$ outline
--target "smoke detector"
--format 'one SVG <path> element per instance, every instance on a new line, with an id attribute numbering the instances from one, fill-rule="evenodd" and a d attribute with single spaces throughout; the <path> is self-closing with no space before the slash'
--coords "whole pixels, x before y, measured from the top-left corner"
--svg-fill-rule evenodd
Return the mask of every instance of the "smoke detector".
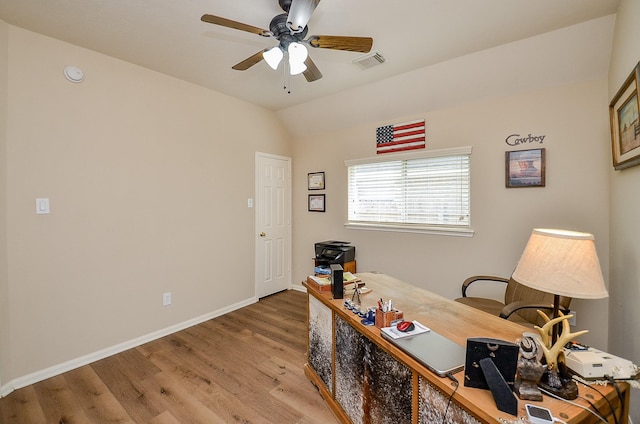
<path id="1" fill-rule="evenodd" d="M 83 71 L 79 68 L 75 66 L 68 66 L 64 68 L 64 76 L 71 82 L 75 83 L 79 83 L 83 81 L 84 79 L 84 75 Z"/>

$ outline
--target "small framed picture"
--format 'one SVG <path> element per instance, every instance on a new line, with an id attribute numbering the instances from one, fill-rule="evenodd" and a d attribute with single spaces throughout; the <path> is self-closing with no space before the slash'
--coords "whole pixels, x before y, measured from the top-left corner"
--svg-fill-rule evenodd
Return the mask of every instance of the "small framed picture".
<path id="1" fill-rule="evenodd" d="M 308 198 L 308 209 L 309 211 L 320 212 L 325 212 L 325 194 L 320 194 L 316 195 L 309 195 Z"/>
<path id="2" fill-rule="evenodd" d="M 313 173 L 308 173 L 308 190 L 325 190 L 325 172 L 315 172 Z"/>
<path id="3" fill-rule="evenodd" d="M 626 80 L 611 102 L 609 109 L 610 115 L 613 167 L 617 170 L 623 169 L 640 164 L 640 124 L 639 115 L 640 103 L 638 93 L 638 86 L 640 78 L 640 63 L 638 63 L 633 71 Z"/>
<path id="4" fill-rule="evenodd" d="M 545 187 L 545 148 L 540 149 L 535 149 L 506 152 L 505 169 L 506 167 L 505 182 L 507 188 L 528 187 Z"/>

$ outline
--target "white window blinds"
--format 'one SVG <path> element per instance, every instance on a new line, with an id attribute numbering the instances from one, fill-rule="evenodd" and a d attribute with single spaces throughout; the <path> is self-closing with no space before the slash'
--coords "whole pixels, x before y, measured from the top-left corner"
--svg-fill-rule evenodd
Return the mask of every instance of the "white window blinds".
<path id="1" fill-rule="evenodd" d="M 470 161 L 471 147 L 430 151 L 405 157 L 396 155 L 392 158 L 375 158 L 346 162 L 348 169 L 348 224 L 379 224 L 387 226 L 399 226 L 463 228 L 470 228 Z"/>

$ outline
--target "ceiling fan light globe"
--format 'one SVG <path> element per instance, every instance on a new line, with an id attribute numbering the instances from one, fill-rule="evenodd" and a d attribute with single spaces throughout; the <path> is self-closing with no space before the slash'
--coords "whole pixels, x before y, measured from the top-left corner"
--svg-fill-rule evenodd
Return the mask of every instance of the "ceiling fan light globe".
<path id="1" fill-rule="evenodd" d="M 271 68 L 275 70 L 278 68 L 279 64 L 283 58 L 284 54 L 280 48 L 281 47 L 277 46 L 270 49 L 265 50 L 263 53 L 263 58 Z"/>
<path id="2" fill-rule="evenodd" d="M 292 65 L 294 63 L 299 64 L 303 64 L 305 60 L 306 60 L 308 56 L 308 52 L 306 48 L 303 44 L 297 42 L 293 42 L 288 45 L 289 60 Z"/>
<path id="3" fill-rule="evenodd" d="M 300 63 L 292 63 L 290 60 L 290 75 L 297 75 L 303 72 L 307 69 L 307 67 L 304 62 Z"/>

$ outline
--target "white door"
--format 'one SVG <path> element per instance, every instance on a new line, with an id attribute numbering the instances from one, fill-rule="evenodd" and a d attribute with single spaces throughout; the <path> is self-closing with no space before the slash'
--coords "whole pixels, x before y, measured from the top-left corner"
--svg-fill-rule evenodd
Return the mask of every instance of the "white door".
<path id="1" fill-rule="evenodd" d="M 291 284 L 291 159 L 286 157 L 256 153 L 256 236 L 255 273 L 256 295 L 259 298 L 290 288 Z"/>

